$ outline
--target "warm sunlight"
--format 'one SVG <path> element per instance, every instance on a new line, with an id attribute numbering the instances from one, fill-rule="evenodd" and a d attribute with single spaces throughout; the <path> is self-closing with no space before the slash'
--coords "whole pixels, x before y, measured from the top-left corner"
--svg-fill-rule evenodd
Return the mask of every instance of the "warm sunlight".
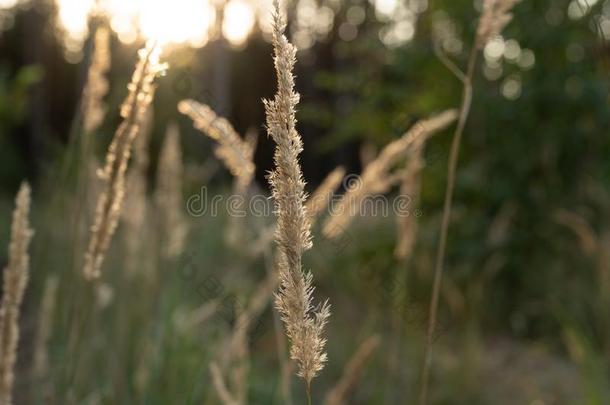
<path id="1" fill-rule="evenodd" d="M 61 28 L 66 32 L 67 36 L 66 41 L 66 45 L 69 51 L 78 51 L 80 44 L 86 37 L 88 33 L 88 17 L 94 5 L 94 0 L 58 0 L 58 17 Z"/>
<path id="2" fill-rule="evenodd" d="M 137 39 L 138 33 L 138 25 L 139 13 L 141 2 L 120 0 L 105 0 L 103 4 L 103 13 L 107 14 L 109 19 L 112 30 L 115 31 L 118 36 L 120 41 L 124 43 L 132 43 Z"/>
<path id="3" fill-rule="evenodd" d="M 280 405 L 610 405 L 610 7 L 608 0 L 0 0 L 0 405 Z"/>
<path id="4" fill-rule="evenodd" d="M 158 41 L 163 44 L 185 44 L 195 47 L 202 47 L 208 42 L 211 27 L 215 25 L 216 11 L 213 5 L 207 0 L 101 0 L 99 12 L 108 17 L 112 29 L 123 43 L 131 43 L 141 36 Z M 60 27 L 66 34 L 66 40 L 69 50 L 82 43 L 88 33 L 88 19 L 95 5 L 94 0 L 57 0 Z M 240 2 L 237 6 L 231 6 L 225 21 L 226 30 L 231 36 L 230 40 L 239 42 L 246 38 L 254 24 L 252 12 L 248 4 Z"/>
<path id="5" fill-rule="evenodd" d="M 244 43 L 247 39 L 255 24 L 255 18 L 254 11 L 250 5 L 243 0 L 231 0 L 226 6 L 224 12 L 224 18 L 222 30 L 225 38 L 234 45 L 238 46 Z"/>
<path id="6" fill-rule="evenodd" d="M 139 23 L 142 34 L 146 37 L 162 43 L 186 43 L 194 47 L 200 47 L 206 44 L 208 39 L 208 30 L 215 17 L 214 8 L 205 0 L 141 0 L 139 14 L 140 19 Z"/>
<path id="7" fill-rule="evenodd" d="M 9 9 L 15 6 L 16 6 L 19 1 L 20 0 L 0 0 L 0 9 Z"/>

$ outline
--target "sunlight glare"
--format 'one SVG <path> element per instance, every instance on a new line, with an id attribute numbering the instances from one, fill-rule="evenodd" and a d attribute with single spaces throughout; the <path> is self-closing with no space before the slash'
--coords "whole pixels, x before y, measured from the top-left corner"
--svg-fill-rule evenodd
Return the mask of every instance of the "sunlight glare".
<path id="1" fill-rule="evenodd" d="M 144 36 L 157 41 L 162 44 L 172 43 L 179 44 L 187 43 L 194 47 L 201 47 L 207 43 L 209 26 L 213 22 L 214 10 L 206 0 L 141 0 L 140 17 L 140 28 Z"/>
<path id="2" fill-rule="evenodd" d="M 0 9 L 10 9 L 14 7 L 18 4 L 19 0 L 0 0 Z"/>
<path id="3" fill-rule="evenodd" d="M 76 42 L 83 41 L 86 37 L 89 31 L 88 28 L 88 16 L 94 4 L 94 0 L 61 0 L 60 3 L 58 18 L 61 26 L 68 34 L 72 41 Z"/>
<path id="4" fill-rule="evenodd" d="M 224 37 L 233 45 L 238 46 L 242 45 L 247 39 L 255 24 L 255 18 L 254 11 L 249 4 L 242 0 L 231 0 L 226 6 L 224 13 L 224 17 L 222 29 Z"/>
<path id="5" fill-rule="evenodd" d="M 132 43 L 137 39 L 138 33 L 137 29 L 139 14 L 139 8 L 140 4 L 135 1 L 115 0 L 105 0 L 102 5 L 103 12 L 107 15 L 110 21 L 110 27 L 118 36 L 120 41 L 127 44 Z"/>
<path id="6" fill-rule="evenodd" d="M 187 44 L 194 47 L 202 47 L 207 43 L 209 31 L 215 20 L 215 10 L 210 4 L 209 0 L 100 0 L 99 5 L 99 13 L 108 17 L 112 29 L 123 43 L 132 43 L 140 36 L 157 41 L 161 44 Z M 88 20 L 95 7 L 95 0 L 56 0 L 60 26 L 67 35 L 66 43 L 81 44 L 88 33 Z"/>
<path id="7" fill-rule="evenodd" d="M 378 15 L 387 18 L 391 17 L 397 7 L 397 0 L 376 0 L 374 3 L 375 9 Z"/>

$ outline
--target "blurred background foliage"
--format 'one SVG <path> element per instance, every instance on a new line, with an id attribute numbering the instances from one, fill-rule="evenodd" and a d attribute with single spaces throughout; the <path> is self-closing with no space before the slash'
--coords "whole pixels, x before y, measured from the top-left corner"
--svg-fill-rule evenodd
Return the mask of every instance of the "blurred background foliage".
<path id="1" fill-rule="evenodd" d="M 448 332 L 440 349 L 444 375 L 436 396 L 440 403 L 529 403 L 610 404 L 610 45 L 610 0 L 523 0 L 516 6 L 514 19 L 502 35 L 486 45 L 476 76 L 473 108 L 465 133 L 456 189 L 455 214 L 450 235 L 442 318 Z M 288 3 L 289 30 L 300 49 L 296 86 L 303 97 L 299 117 L 305 148 L 302 162 L 310 190 L 340 163 L 356 174 L 373 153 L 404 133 L 417 119 L 459 104 L 462 84 L 440 63 L 439 52 L 463 67 L 474 36 L 480 0 L 296 0 Z M 39 0 L 18 3 L 4 0 L 0 41 L 0 187 L 3 197 L 2 242 L 7 242 L 9 201 L 24 176 L 49 192 L 59 185 L 42 186 L 63 166 L 79 133 L 74 121 L 90 55 L 91 39 L 85 32 L 75 36 L 61 16 L 62 4 Z M 323 296 L 331 296 L 335 310 L 329 338 L 331 358 L 347 359 L 350 352 L 342 342 L 355 342 L 350 326 L 364 318 L 363 329 L 395 331 L 395 312 L 386 310 L 395 293 L 409 298 L 401 304 L 426 311 L 443 199 L 450 135 L 445 133 L 433 139 L 427 148 L 421 202 L 421 227 L 415 256 L 407 263 L 396 262 L 392 255 L 395 238 L 392 218 L 359 221 L 350 233 L 350 242 L 344 252 L 319 244 L 329 252 L 307 257 Z M 264 29 L 264 2 L 238 2 L 251 8 L 251 19 L 238 15 L 237 22 L 251 25 L 246 34 L 223 31 L 222 21 L 232 1 L 212 3 L 217 15 L 197 47 L 171 47 L 166 55 L 171 68 L 158 82 L 149 177 L 154 178 L 156 159 L 168 121 L 180 122 L 185 162 L 195 168 L 212 159 L 211 142 L 198 135 L 176 111 L 177 101 L 190 97 L 209 104 L 220 114 L 228 117 L 241 134 L 252 128 L 261 133 L 256 159 L 258 185 L 267 188 L 266 175 L 272 165 L 273 143 L 264 135 L 262 98 L 270 97 L 275 89 L 271 51 Z M 102 155 L 119 120 L 118 111 L 141 39 L 118 29 L 112 47 L 111 90 L 107 98 L 110 112 L 96 140 L 97 152 Z M 402 369 L 381 353 L 374 366 L 392 371 L 387 379 L 369 373 L 367 397 L 353 403 L 398 403 L 399 394 L 388 392 L 388 385 L 408 380 L 404 390 L 415 390 L 419 352 L 402 342 L 412 364 Z M 177 337 L 165 341 L 175 351 L 170 364 L 156 364 L 158 382 L 171 377 L 166 369 L 205 374 L 207 361 L 188 357 L 197 340 L 176 342 Z M 192 250 L 204 250 L 198 260 L 222 269 L 242 266 L 241 261 L 223 251 L 214 237 L 193 237 Z M 502 379 L 542 381 L 544 373 L 552 374 L 547 393 L 537 397 L 515 382 L 521 396 L 485 386 Z M 169 391 L 150 391 L 143 403 L 168 403 L 188 391 L 192 396 L 184 404 L 203 395 L 173 374 Z M 181 298 L 180 282 L 158 307 L 162 318 Z M 210 180 L 214 188 L 228 190 L 230 176 L 221 171 Z M 189 192 L 197 192 L 202 182 L 194 169 L 185 186 Z M 222 219 L 208 219 L 201 226 L 222 231 Z M 420 341 L 422 329 L 407 323 L 411 340 Z M 124 336 L 90 337 L 109 340 L 119 347 Z M 336 379 L 341 367 L 332 362 L 327 373 Z M 254 274 L 262 275 L 263 263 L 251 263 Z M 153 342 L 164 331 L 150 325 Z M 96 377 L 83 374 L 80 378 L 92 384 Z M 265 373 L 252 376 L 264 386 Z M 114 372 L 123 366 L 118 351 Z M 62 258 L 55 258 L 50 265 L 61 268 Z M 132 298 L 116 291 L 118 300 Z"/>

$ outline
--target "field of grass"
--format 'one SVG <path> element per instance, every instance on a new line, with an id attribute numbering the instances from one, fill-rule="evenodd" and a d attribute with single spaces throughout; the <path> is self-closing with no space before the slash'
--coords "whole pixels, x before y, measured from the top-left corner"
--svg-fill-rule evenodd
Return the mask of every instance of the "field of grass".
<path id="1" fill-rule="evenodd" d="M 523 3 L 516 0 L 484 0 L 478 4 L 470 42 L 458 44 L 468 51 L 451 54 L 441 42 L 428 44 L 438 66 L 444 68 L 461 96 L 446 110 L 422 96 L 418 114 L 386 123 L 379 105 L 354 121 L 354 127 L 375 115 L 388 126 L 401 126 L 388 142 L 362 143 L 357 170 L 337 164 L 323 181 L 309 181 L 306 168 L 329 163 L 310 159 L 314 147 L 300 131 L 323 113 L 311 107 L 310 92 L 301 111 L 297 53 L 287 14 L 277 1 L 272 2 L 268 61 L 273 67 L 273 87 L 254 109 L 264 109 L 265 126 L 243 134 L 208 100 L 184 97 L 168 103 L 166 74 L 172 78 L 173 99 L 179 96 L 172 64 L 189 58 L 149 32 L 134 62 L 133 76 L 119 98 L 113 89 L 112 30 L 122 34 L 99 14 L 85 15 L 91 30 L 83 90 L 65 145 L 29 183 L 24 180 L 16 198 L 9 186 L 0 195 L 0 246 L 7 246 L 0 311 L 0 405 L 43 404 L 219 404 L 228 405 L 285 404 L 610 405 L 610 224 L 607 220 L 610 195 L 607 184 L 592 172 L 607 165 L 592 145 L 587 158 L 563 152 L 553 142 L 541 141 L 540 161 L 528 166 L 525 154 L 506 155 L 523 137 L 498 145 L 484 137 L 486 125 L 510 125 L 515 118 L 474 102 L 480 85 L 485 102 L 492 98 L 481 77 L 494 81 L 495 52 L 510 61 L 512 47 L 535 58 L 502 36 Z M 608 120 L 607 105 L 575 121 L 574 131 L 601 133 L 600 121 Z M 571 189 L 564 164 L 580 160 L 586 176 Z M 515 102 L 526 89 L 514 78 L 503 82 L 501 93 Z M 574 22 L 595 8 L 572 0 L 566 13 Z M 344 81 L 321 74 L 316 82 L 349 87 L 347 72 Z M 358 4 L 346 11 L 348 21 L 356 21 L 360 11 Z M 222 30 L 229 41 L 241 33 L 233 26 Z M 566 57 L 574 62 L 579 51 L 570 43 Z M 545 119 L 540 119 L 540 132 L 528 136 L 546 138 Z M 343 25 L 338 34 L 348 43 L 351 33 Z M 601 32 L 610 19 L 600 17 L 595 25 Z M 261 152 L 271 169 L 262 174 Z M 106 118 L 113 108 L 120 112 L 115 121 Z M 566 190 L 566 198 L 544 205 Z M 513 172 L 516 185 L 501 176 Z M 534 65 L 512 59 L 526 70 Z M 349 122 L 336 126 L 349 133 Z M 235 13 L 233 1 L 223 11 Z M 521 196 L 506 190 L 528 190 Z M 352 110 L 363 107 L 353 99 Z"/>

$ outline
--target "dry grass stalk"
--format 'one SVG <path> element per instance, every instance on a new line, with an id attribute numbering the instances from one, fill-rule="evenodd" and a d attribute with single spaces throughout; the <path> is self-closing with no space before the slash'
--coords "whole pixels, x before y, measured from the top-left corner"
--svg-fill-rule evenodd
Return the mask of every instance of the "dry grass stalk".
<path id="1" fill-rule="evenodd" d="M 252 319 L 248 313 L 247 309 L 236 308 L 237 317 L 233 328 L 233 332 L 222 355 L 221 366 L 223 370 L 228 370 L 230 384 L 235 402 L 240 405 L 244 405 L 247 401 L 247 382 L 250 366 L 248 334 L 251 324 Z M 274 288 L 270 288 L 267 294 L 266 301 L 270 298 Z"/>
<path id="2" fill-rule="evenodd" d="M 289 358 L 287 338 L 283 332 L 281 317 L 279 313 L 274 310 L 273 317 L 274 334 L 276 343 L 277 356 L 280 367 L 280 381 L 283 403 L 287 405 L 292 405 L 291 381 L 294 363 Z M 279 261 L 273 251 L 270 243 L 265 247 L 264 254 L 265 266 L 269 277 L 273 277 L 277 279 L 278 268 L 277 267 Z"/>
<path id="3" fill-rule="evenodd" d="M 254 128 L 250 128 L 246 133 L 244 143 L 245 141 L 245 149 L 247 152 L 246 157 L 251 163 L 251 168 L 252 172 L 249 178 L 245 178 L 242 185 L 249 186 L 253 182 L 255 173 L 256 166 L 254 162 L 255 153 L 258 146 L 259 138 L 259 131 Z"/>
<path id="4" fill-rule="evenodd" d="M 215 387 L 220 398 L 230 399 L 235 404 L 243 405 L 247 403 L 248 376 L 250 367 L 250 357 L 248 335 L 251 330 L 252 322 L 258 319 L 267 305 L 277 285 L 277 278 L 275 274 L 271 274 L 261 282 L 249 300 L 245 308 L 236 308 L 237 315 L 232 334 L 221 356 L 220 365 L 214 364 L 219 374 L 214 377 L 217 381 Z M 223 371 L 228 371 L 230 384 L 230 390 L 223 376 Z M 231 392 L 227 398 L 223 390 L 227 393 Z"/>
<path id="5" fill-rule="evenodd" d="M 512 18 L 510 11 L 517 1 L 513 0 L 483 0 L 483 13 L 480 18 L 474 45 L 471 49 L 467 64 L 466 71 L 462 72 L 458 67 L 443 56 L 441 59 L 463 84 L 463 90 L 458 122 L 453 138 L 448 161 L 447 181 L 438 248 L 436 256 L 432 292 L 430 302 L 430 311 L 423 364 L 419 405 L 425 405 L 428 401 L 428 389 L 432 356 L 432 348 L 436 333 L 438 305 L 441 291 L 446 247 L 452 208 L 456 174 L 462 139 L 465 127 L 471 110 L 473 95 L 473 84 L 479 52 L 487 42 L 495 35 L 499 35 Z"/>
<path id="6" fill-rule="evenodd" d="M 362 144 L 359 150 L 359 156 L 362 167 L 365 167 L 373 161 L 374 161 L 378 153 L 378 150 L 375 144 L 369 141 Z"/>
<path id="7" fill-rule="evenodd" d="M 176 313 L 173 317 L 173 323 L 176 329 L 182 333 L 187 335 L 193 331 L 217 313 L 220 303 L 220 299 L 215 299 L 208 301 L 196 309 L 176 312 Z"/>
<path id="8" fill-rule="evenodd" d="M 88 249 L 85 255 L 84 276 L 87 280 L 93 280 L 99 278 L 102 264 L 117 226 L 121 211 L 125 192 L 125 176 L 133 142 L 139 133 L 147 111 L 153 99 L 155 91 L 154 80 L 159 73 L 167 67 L 159 62 L 160 49 L 153 44 L 149 44 L 139 51 L 139 60 L 131 82 L 128 87 L 129 93 L 121 108 L 121 114 L 123 121 L 117 130 L 107 153 L 105 167 L 98 173 L 105 183 L 104 190 L 98 198 L 94 223 L 91 229 Z"/>
<path id="9" fill-rule="evenodd" d="M 511 10 L 517 3 L 520 0 L 483 0 L 482 12 L 477 30 L 476 45 L 477 48 L 482 49 L 486 44 L 490 40 L 501 33 L 508 24 L 509 24 L 513 17 Z"/>
<path id="10" fill-rule="evenodd" d="M 246 213 L 246 215 L 230 215 L 228 223 L 225 229 L 225 238 L 228 246 L 236 250 L 244 253 L 252 257 L 256 257 L 263 252 L 259 249 L 257 252 L 257 242 L 251 243 L 255 240 L 259 234 L 264 234 L 264 230 L 260 230 L 262 224 L 251 223 L 250 219 L 256 219 L 252 217 L 248 217 L 248 206 L 247 202 L 251 191 L 255 188 L 252 187 L 253 177 L 249 175 L 246 179 L 242 176 L 235 177 L 233 191 L 233 195 L 241 198 L 234 200 L 235 204 L 233 207 L 236 211 L 240 211 Z M 252 163 L 252 167 L 255 167 L 253 162 L 253 155 L 258 142 L 258 133 L 254 130 L 250 130 L 246 133 L 245 142 L 246 146 L 250 153 L 250 160 Z M 268 243 L 273 243 L 271 239 Z"/>
<path id="11" fill-rule="evenodd" d="M 586 219 L 577 213 L 562 209 L 557 209 L 552 215 L 555 222 L 571 230 L 578 239 L 580 248 L 584 254 L 596 260 L 596 264 L 598 283 L 602 304 L 605 308 L 610 301 L 610 232 L 606 232 L 598 233 Z"/>
<path id="12" fill-rule="evenodd" d="M 221 401 L 225 405 L 240 405 L 237 401 L 229 392 L 224 380 L 221 369 L 216 362 L 212 362 L 209 367 L 212 375 L 212 382 L 215 389 Z"/>
<path id="13" fill-rule="evenodd" d="M 325 179 L 306 202 L 306 210 L 312 222 L 327 208 L 329 203 L 335 192 L 345 177 L 346 171 L 344 167 L 340 166 L 332 171 Z"/>
<path id="14" fill-rule="evenodd" d="M 183 213 L 184 206 L 183 199 L 183 185 L 182 181 L 184 172 L 179 130 L 176 124 L 169 125 L 161 151 L 158 168 L 155 201 L 161 223 L 161 234 L 164 235 L 165 241 L 163 248 L 163 254 L 168 258 L 177 257 L 183 252 L 188 231 L 188 225 Z"/>
<path id="15" fill-rule="evenodd" d="M 11 405 L 14 380 L 14 367 L 16 362 L 19 337 L 19 322 L 20 308 L 29 276 L 29 260 L 28 247 L 33 234 L 29 224 L 29 215 L 31 200 L 31 192 L 28 184 L 23 182 L 16 198 L 16 207 L 13 213 L 10 244 L 8 253 L 9 261 L 3 275 L 3 291 L 0 309 L 0 405 Z"/>
<path id="16" fill-rule="evenodd" d="M 277 278 L 274 274 L 270 274 L 267 278 L 260 283 L 255 291 L 250 298 L 245 308 L 237 308 L 238 315 L 234 326 L 232 335 L 227 344 L 227 349 L 223 352 L 221 364 L 224 369 L 234 359 L 239 356 L 235 354 L 243 352 L 243 348 L 247 343 L 247 337 L 252 321 L 258 319 L 267 305 L 277 285 Z"/>
<path id="17" fill-rule="evenodd" d="M 88 70 L 87 82 L 83 94 L 82 106 L 83 122 L 84 131 L 89 134 L 95 132 L 102 123 L 106 114 L 106 107 L 103 100 L 109 89 L 109 84 L 106 76 L 110 68 L 110 34 L 109 29 L 103 26 L 99 26 L 95 31 L 94 46 L 91 64 Z"/>
<path id="18" fill-rule="evenodd" d="M 255 171 L 255 166 L 253 162 L 253 158 L 255 149 L 254 144 L 251 140 L 246 139 L 242 139 L 232 126 L 225 118 L 219 116 L 208 106 L 197 102 L 193 100 L 184 100 L 179 103 L 178 108 L 181 113 L 190 117 L 193 121 L 196 128 L 216 141 L 218 145 L 215 150 L 215 154 L 238 180 L 241 187 L 246 188 L 252 181 Z"/>
<path id="19" fill-rule="evenodd" d="M 49 369 L 48 352 L 48 346 L 52 331 L 55 314 L 55 310 L 57 301 L 57 293 L 59 281 L 57 276 L 53 275 L 46 278 L 38 318 L 38 324 L 34 347 L 33 368 L 33 375 L 35 379 L 39 381 L 47 377 Z"/>
<path id="20" fill-rule="evenodd" d="M 140 403 L 143 402 L 150 390 L 151 382 L 155 374 L 155 371 L 161 363 L 162 354 L 159 348 L 162 344 L 166 332 L 163 328 L 159 329 L 156 320 L 150 320 L 147 328 L 155 332 L 145 333 L 140 340 L 137 349 L 137 356 L 135 368 L 133 375 L 133 384 Z"/>
<path id="21" fill-rule="evenodd" d="M 408 163 L 403 175 L 400 191 L 401 198 L 408 198 L 408 211 L 397 216 L 397 223 L 398 227 L 397 242 L 394 253 L 396 258 L 400 260 L 404 260 L 411 256 L 415 245 L 418 228 L 418 222 L 415 213 L 415 207 L 419 200 L 421 184 L 421 172 L 425 164 L 423 157 L 423 145 L 418 145 L 410 155 Z"/>
<path id="22" fill-rule="evenodd" d="M 358 383 L 365 366 L 368 360 L 372 354 L 380 344 L 380 340 L 379 336 L 371 336 L 362 343 L 349 361 L 344 369 L 342 377 L 339 381 L 327 394 L 324 401 L 324 405 L 342 405 L 346 403 L 348 395 Z"/>
<path id="23" fill-rule="evenodd" d="M 557 209 L 552 215 L 555 222 L 571 230 L 578 238 L 581 250 L 587 255 L 592 255 L 597 252 L 599 243 L 597 234 L 585 218 L 576 213 L 561 209 Z"/>
<path id="24" fill-rule="evenodd" d="M 134 275 L 142 267 L 146 257 L 152 257 L 152 255 L 145 255 L 142 250 L 145 239 L 147 224 L 146 220 L 148 207 L 147 190 L 147 174 L 149 166 L 149 144 L 153 123 L 153 115 L 152 108 L 148 108 L 140 132 L 134 143 L 133 161 L 127 174 L 126 183 L 130 192 L 126 194 L 122 218 L 125 225 L 124 243 L 126 251 L 125 266 L 128 274 Z"/>
<path id="25" fill-rule="evenodd" d="M 364 170 L 358 181 L 351 184 L 343 197 L 334 208 L 332 216 L 328 218 L 323 227 L 323 234 L 327 237 L 332 239 L 340 236 L 350 224 L 354 217 L 360 210 L 363 200 L 369 196 L 387 193 L 391 188 L 401 180 L 401 176 L 392 173 L 392 169 L 405 155 L 439 131 L 443 130 L 456 120 L 457 114 L 455 110 L 448 110 L 429 119 L 418 122 L 400 138 L 386 146 L 375 160 L 368 165 Z"/>
<path id="26" fill-rule="evenodd" d="M 97 203 L 95 196 L 99 195 L 104 190 L 104 181 L 99 177 L 98 172 L 100 165 L 99 159 L 95 156 L 91 155 L 85 165 L 84 170 L 85 170 L 84 177 L 85 185 L 83 186 L 85 190 L 84 195 L 84 209 L 86 218 L 90 218 L 94 217 L 96 213 Z M 82 239 L 86 239 L 87 235 L 90 230 L 87 227 L 87 221 L 83 219 L 79 222 L 82 229 L 79 228 L 80 234 Z M 82 255 L 82 249 L 79 250 L 78 255 Z"/>
<path id="27" fill-rule="evenodd" d="M 302 150 L 302 141 L 295 127 L 296 123 L 295 110 L 299 100 L 299 94 L 295 93 L 293 71 L 296 60 L 296 49 L 284 35 L 286 24 L 280 12 L 279 2 L 275 0 L 274 5 L 273 41 L 278 87 L 274 100 L 266 100 L 267 130 L 277 145 L 275 155 L 276 170 L 269 175 L 278 216 L 276 238 L 279 251 L 279 289 L 275 297 L 275 304 L 285 325 L 285 330 L 290 342 L 290 357 L 297 362 L 298 375 L 305 380 L 309 400 L 311 381 L 323 368 L 327 358 L 324 348 L 326 341 L 323 335 L 324 328 L 330 315 L 330 310 L 327 302 L 314 309 L 312 302 L 313 286 L 313 275 L 302 270 L 302 254 L 312 246 L 309 219 L 304 204 L 305 196 L 303 179 L 298 157 Z"/>

